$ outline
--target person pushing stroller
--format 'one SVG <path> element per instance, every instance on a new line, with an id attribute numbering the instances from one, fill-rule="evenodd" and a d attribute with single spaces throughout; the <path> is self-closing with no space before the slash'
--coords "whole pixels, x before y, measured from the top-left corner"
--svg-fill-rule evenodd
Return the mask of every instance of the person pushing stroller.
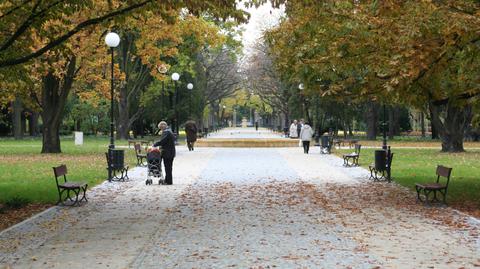
<path id="1" fill-rule="evenodd" d="M 175 138 L 173 132 L 169 129 L 167 124 L 165 121 L 161 121 L 158 125 L 159 128 L 162 132 L 162 134 L 159 141 L 158 141 L 152 146 L 157 147 L 161 146 L 161 158 L 164 164 L 165 170 L 165 185 L 172 185 L 173 183 L 172 173 L 173 165 L 173 161 L 175 157 L 176 153 L 175 146 Z"/>
<path id="2" fill-rule="evenodd" d="M 153 178 L 159 179 L 158 180 L 158 184 L 165 184 L 165 180 L 163 178 L 162 170 L 161 165 L 162 161 L 161 157 L 161 153 L 160 149 L 156 148 L 149 148 L 147 152 L 147 166 L 148 172 L 147 176 L 146 185 L 151 185 L 153 182 Z"/>

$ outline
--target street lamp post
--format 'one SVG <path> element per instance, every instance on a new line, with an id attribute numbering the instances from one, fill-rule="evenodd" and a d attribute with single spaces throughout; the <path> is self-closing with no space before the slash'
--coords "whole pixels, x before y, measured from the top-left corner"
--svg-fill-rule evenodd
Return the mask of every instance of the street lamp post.
<path id="1" fill-rule="evenodd" d="M 178 135 L 178 115 L 177 106 L 178 100 L 177 83 L 178 79 L 179 81 L 180 75 L 177 73 L 173 73 L 171 77 L 174 82 L 174 100 L 175 98 L 174 107 L 174 119 L 172 122 L 173 131 Z"/>
<path id="2" fill-rule="evenodd" d="M 298 86 L 299 91 L 300 89 L 300 94 L 302 106 L 302 117 L 305 117 L 304 113 L 305 109 L 304 99 L 303 95 L 303 91 L 305 88 L 303 83 L 300 83 Z"/>
<path id="3" fill-rule="evenodd" d="M 161 108 L 160 112 L 161 116 L 161 120 L 163 120 L 164 110 L 164 106 L 165 102 L 164 100 L 165 88 L 164 81 L 162 78 L 161 100 L 160 104 Z M 161 65 L 157 67 L 157 70 L 160 74 L 165 75 L 168 71 L 168 69 L 166 65 Z"/>
<path id="4" fill-rule="evenodd" d="M 254 123 L 253 114 L 253 110 L 252 106 L 251 99 L 249 100 L 250 102 L 250 121 L 253 127 Z M 254 94 L 254 93 L 252 90 L 250 93 L 250 98 L 252 98 Z"/>
<path id="5" fill-rule="evenodd" d="M 106 46 L 110 47 L 111 55 L 111 89 L 110 112 L 110 143 L 108 153 L 109 151 L 109 158 L 112 159 L 112 151 L 115 147 L 114 142 L 114 112 L 113 108 L 114 104 L 114 48 L 118 46 L 120 42 L 120 37 L 115 32 L 111 32 L 106 35 L 105 40 Z M 111 181 L 112 179 L 112 167 L 110 164 L 108 167 L 108 180 Z"/>
<path id="6" fill-rule="evenodd" d="M 387 125 L 386 120 L 386 106 L 387 105 L 383 104 L 383 143 L 382 148 L 383 150 L 387 150 L 387 140 L 386 129 Z"/>
<path id="7" fill-rule="evenodd" d="M 221 125 L 222 123 L 221 127 L 223 128 L 225 125 L 225 120 L 224 115 L 225 117 L 225 111 L 226 107 L 224 104 L 223 107 L 222 114 Z"/>
<path id="8" fill-rule="evenodd" d="M 187 85 L 187 89 L 190 91 L 189 94 L 189 117 L 191 117 L 192 107 L 191 109 L 192 105 L 192 93 L 193 87 L 194 87 L 192 83 L 188 83 Z"/>

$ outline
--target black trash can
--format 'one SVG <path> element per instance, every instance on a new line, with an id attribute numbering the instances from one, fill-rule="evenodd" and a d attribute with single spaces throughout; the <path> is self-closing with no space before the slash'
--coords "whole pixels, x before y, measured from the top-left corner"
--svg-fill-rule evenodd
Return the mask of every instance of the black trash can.
<path id="1" fill-rule="evenodd" d="M 116 170 L 120 170 L 124 168 L 124 150 L 118 149 L 112 149 L 110 150 L 111 158 L 111 164 L 113 169 Z"/>
<path id="2" fill-rule="evenodd" d="M 321 138 L 321 147 L 324 148 L 328 148 L 329 146 L 330 136 L 326 135 L 323 135 Z"/>
<path id="3" fill-rule="evenodd" d="M 376 150 L 375 153 L 375 169 L 378 171 L 385 171 L 386 169 L 386 151 L 384 150 Z"/>

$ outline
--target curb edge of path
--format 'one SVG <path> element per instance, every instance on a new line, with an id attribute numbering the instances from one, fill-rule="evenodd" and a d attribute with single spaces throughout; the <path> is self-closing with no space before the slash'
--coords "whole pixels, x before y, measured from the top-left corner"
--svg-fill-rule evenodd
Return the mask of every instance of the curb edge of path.
<path id="1" fill-rule="evenodd" d="M 38 218 L 44 215 L 45 214 L 49 213 L 49 212 L 59 208 L 57 205 L 52 206 L 26 219 L 7 228 L 2 231 L 0 231 L 0 238 L 5 234 L 14 229 Z"/>

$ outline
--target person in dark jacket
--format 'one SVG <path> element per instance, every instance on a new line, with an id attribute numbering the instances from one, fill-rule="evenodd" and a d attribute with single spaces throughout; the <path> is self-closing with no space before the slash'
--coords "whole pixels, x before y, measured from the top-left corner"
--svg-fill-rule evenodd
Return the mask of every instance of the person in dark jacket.
<path id="1" fill-rule="evenodd" d="M 175 157 L 176 153 L 175 148 L 175 138 L 173 133 L 165 121 L 161 121 L 158 125 L 159 129 L 163 132 L 158 142 L 154 143 L 154 147 L 158 147 L 160 146 L 162 150 L 161 157 L 163 161 L 165 169 L 165 182 L 168 186 L 173 184 L 172 172 L 173 166 L 173 161 Z"/>
<path id="2" fill-rule="evenodd" d="M 194 150 L 194 143 L 196 142 L 197 138 L 197 127 L 194 121 L 190 120 L 185 123 L 185 129 L 187 140 L 187 146 L 190 152 Z"/>
<path id="3" fill-rule="evenodd" d="M 300 137 L 300 134 L 304 124 L 304 120 L 302 118 L 299 123 L 297 125 L 297 137 Z"/>

